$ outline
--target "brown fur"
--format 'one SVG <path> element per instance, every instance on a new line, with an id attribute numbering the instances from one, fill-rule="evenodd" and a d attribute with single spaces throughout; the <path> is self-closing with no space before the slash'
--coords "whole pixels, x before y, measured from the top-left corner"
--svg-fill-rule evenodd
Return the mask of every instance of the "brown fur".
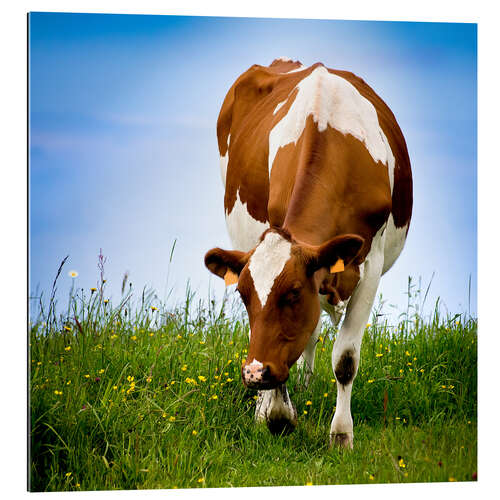
<path id="1" fill-rule="evenodd" d="M 271 228 L 292 243 L 292 256 L 276 281 L 263 309 L 255 290 L 248 266 L 252 251 L 247 253 L 217 249 L 208 252 L 205 261 L 210 270 L 222 277 L 228 268 L 239 275 L 238 289 L 247 308 L 252 335 L 247 359 L 249 364 L 254 358 L 265 363 L 272 375 L 271 386 L 285 382 L 290 368 L 303 351 L 319 317 L 318 293 L 326 294 L 330 303 L 335 304 L 350 297 L 359 280 L 359 267 L 369 251 L 373 237 L 392 212 L 396 228 L 409 224 L 412 207 L 412 180 L 406 144 L 394 116 L 388 107 L 362 79 L 349 72 L 334 70 L 327 70 L 346 79 L 375 106 L 380 125 L 388 140 L 395 158 L 394 185 L 392 197 L 387 166 L 375 162 L 363 143 L 349 134 L 345 135 L 330 127 L 320 133 L 311 115 L 307 118 L 304 130 L 296 144 L 289 144 L 279 149 L 274 160 L 270 180 L 268 164 L 270 130 L 286 115 L 296 96 L 293 88 L 321 63 L 293 73 L 285 73 L 300 66 L 298 62 L 276 60 L 268 67 L 254 65 L 239 77 L 230 89 L 223 103 L 217 125 L 219 152 L 223 157 L 227 152 L 229 134 L 230 139 L 224 203 L 226 214 L 232 211 L 238 193 L 251 216 L 260 222 L 269 222 Z M 353 367 L 347 358 L 339 364 L 339 380 L 348 380 Z M 345 259 L 345 271 L 333 275 L 327 270 L 339 258 Z M 277 104 L 287 100 L 274 115 Z"/>

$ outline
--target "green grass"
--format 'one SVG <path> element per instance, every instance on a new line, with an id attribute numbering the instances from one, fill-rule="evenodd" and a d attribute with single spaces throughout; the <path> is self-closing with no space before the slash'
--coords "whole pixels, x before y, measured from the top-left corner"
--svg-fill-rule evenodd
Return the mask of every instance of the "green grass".
<path id="1" fill-rule="evenodd" d="M 190 293 L 184 307 L 168 310 L 159 304 L 153 295 L 144 293 L 133 305 L 130 291 L 117 306 L 105 302 L 105 283 L 85 297 L 82 291 L 73 298 L 69 314 L 57 317 L 53 306 L 30 325 L 30 353 L 31 465 L 30 490 L 38 491 L 255 486 L 392 482 L 473 481 L 477 468 L 477 321 L 467 316 L 442 319 L 437 312 L 425 322 L 416 312 L 395 327 L 377 323 L 366 328 L 359 372 L 354 384 L 352 403 L 355 439 L 354 451 L 344 452 L 328 446 L 329 427 L 334 411 L 336 393 L 330 359 L 336 330 L 326 323 L 317 349 L 315 373 L 307 390 L 299 389 L 296 370 L 292 369 L 288 387 L 300 417 L 296 431 L 288 436 L 272 436 L 264 425 L 255 425 L 253 418 L 256 392 L 243 388 L 239 370 L 248 346 L 248 326 L 240 313 L 216 309 L 214 304 L 194 306 Z"/>

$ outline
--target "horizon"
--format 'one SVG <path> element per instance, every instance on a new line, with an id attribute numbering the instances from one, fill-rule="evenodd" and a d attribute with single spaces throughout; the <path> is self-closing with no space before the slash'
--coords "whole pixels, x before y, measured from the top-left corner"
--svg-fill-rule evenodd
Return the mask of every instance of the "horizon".
<path id="1" fill-rule="evenodd" d="M 48 293 L 61 260 L 69 253 L 71 258 L 62 273 L 58 298 L 63 305 L 72 283 L 67 274 L 72 268 L 79 271 L 78 284 L 87 291 L 98 281 L 97 258 L 100 247 L 108 259 L 106 273 L 112 299 L 118 297 L 123 274 L 128 271 L 137 291 L 147 284 L 163 296 L 173 287 L 172 297 L 182 301 L 188 279 L 200 296 L 212 290 L 219 301 L 224 294 L 223 281 L 212 278 L 203 265 L 203 253 L 215 246 L 231 248 L 225 225 L 215 125 L 222 100 L 235 78 L 254 63 L 268 65 L 276 57 L 288 56 L 308 66 L 320 60 L 327 66 L 352 71 L 363 78 L 392 109 L 406 139 L 412 164 L 414 184 L 414 211 L 405 248 L 393 267 L 382 280 L 377 293 L 402 310 L 409 275 L 428 283 L 435 274 L 427 304 L 434 304 L 439 296 L 451 314 L 468 311 L 477 316 L 477 24 L 373 21 L 347 21 L 99 14 L 29 13 L 29 140 L 30 296 L 38 285 Z M 175 240 L 176 247 L 170 267 L 169 254 Z"/>

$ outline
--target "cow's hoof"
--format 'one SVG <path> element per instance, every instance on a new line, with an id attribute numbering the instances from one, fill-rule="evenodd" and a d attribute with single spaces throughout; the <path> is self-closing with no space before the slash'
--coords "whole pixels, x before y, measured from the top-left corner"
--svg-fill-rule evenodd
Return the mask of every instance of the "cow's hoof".
<path id="1" fill-rule="evenodd" d="M 297 424 L 297 420 L 291 420 L 284 418 L 278 418 L 276 419 L 270 419 L 267 421 L 267 425 L 270 432 L 274 435 L 287 435 L 291 433 L 295 430 Z"/>
<path id="2" fill-rule="evenodd" d="M 330 447 L 334 445 L 335 446 L 341 449 L 353 449 L 353 432 L 348 432 L 346 433 L 336 433 L 330 435 Z"/>

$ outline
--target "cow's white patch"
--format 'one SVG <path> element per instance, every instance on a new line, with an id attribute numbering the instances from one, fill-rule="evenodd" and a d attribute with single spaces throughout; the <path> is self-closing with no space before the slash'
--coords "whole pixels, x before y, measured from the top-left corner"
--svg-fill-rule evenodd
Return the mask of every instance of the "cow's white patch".
<path id="1" fill-rule="evenodd" d="M 268 296 L 276 279 L 280 274 L 291 255 L 291 243 L 278 234 L 273 232 L 268 232 L 261 243 L 257 247 L 250 260 L 249 269 L 257 293 L 262 307 L 266 304 Z"/>
<path id="2" fill-rule="evenodd" d="M 242 251 L 248 251 L 255 247 L 259 241 L 260 237 L 265 230 L 269 227 L 269 223 L 263 223 L 253 218 L 249 213 L 246 207 L 246 203 L 242 203 L 238 191 L 235 203 L 231 211 L 226 216 L 226 223 L 231 240 L 233 244 L 233 248 Z"/>
<path id="3" fill-rule="evenodd" d="M 288 420 L 292 426 L 295 426 L 297 421 L 297 414 L 294 406 L 290 399 L 286 385 L 283 385 L 275 389 L 259 391 L 256 406 L 255 418 L 257 422 L 261 422 L 277 420 Z"/>
<path id="4" fill-rule="evenodd" d="M 259 361 L 254 358 L 252 362 L 248 365 L 250 366 L 254 366 L 258 368 L 262 368 L 263 366 L 263 364 Z"/>
<path id="5" fill-rule="evenodd" d="M 279 103 L 278 104 L 275 108 L 273 112 L 273 115 L 275 115 L 278 111 L 287 101 L 287 98 L 286 100 Z"/>
<path id="6" fill-rule="evenodd" d="M 306 68 L 305 67 L 305 66 L 301 64 L 300 66 L 285 73 L 287 74 L 295 72 L 301 71 Z"/>
<path id="7" fill-rule="evenodd" d="M 220 165 L 221 177 L 223 184 L 224 188 L 226 184 L 226 178 L 227 170 L 229 159 L 229 152 L 230 134 L 228 135 L 227 144 L 227 148 L 226 153 L 224 156 L 220 156 Z"/>
<path id="8" fill-rule="evenodd" d="M 383 274 L 390 269 L 400 254 L 404 246 L 406 240 L 408 224 L 400 228 L 395 227 L 393 216 L 391 213 L 387 222 L 386 235 L 384 251 L 384 264 L 382 272 Z"/>
<path id="9" fill-rule="evenodd" d="M 378 117 L 374 106 L 358 92 L 356 88 L 345 79 L 331 73 L 323 66 L 319 66 L 306 77 L 300 81 L 296 88 L 298 92 L 287 114 L 272 129 L 269 136 L 269 155 L 268 159 L 269 175 L 279 148 L 291 143 L 296 143 L 302 134 L 306 124 L 307 116 L 312 115 L 320 132 L 325 131 L 328 125 L 344 134 L 350 134 L 362 141 L 375 161 L 380 161 L 390 168 L 389 158 L 392 154 L 387 141 L 378 121 Z M 394 175 L 389 173 L 390 178 Z"/>

